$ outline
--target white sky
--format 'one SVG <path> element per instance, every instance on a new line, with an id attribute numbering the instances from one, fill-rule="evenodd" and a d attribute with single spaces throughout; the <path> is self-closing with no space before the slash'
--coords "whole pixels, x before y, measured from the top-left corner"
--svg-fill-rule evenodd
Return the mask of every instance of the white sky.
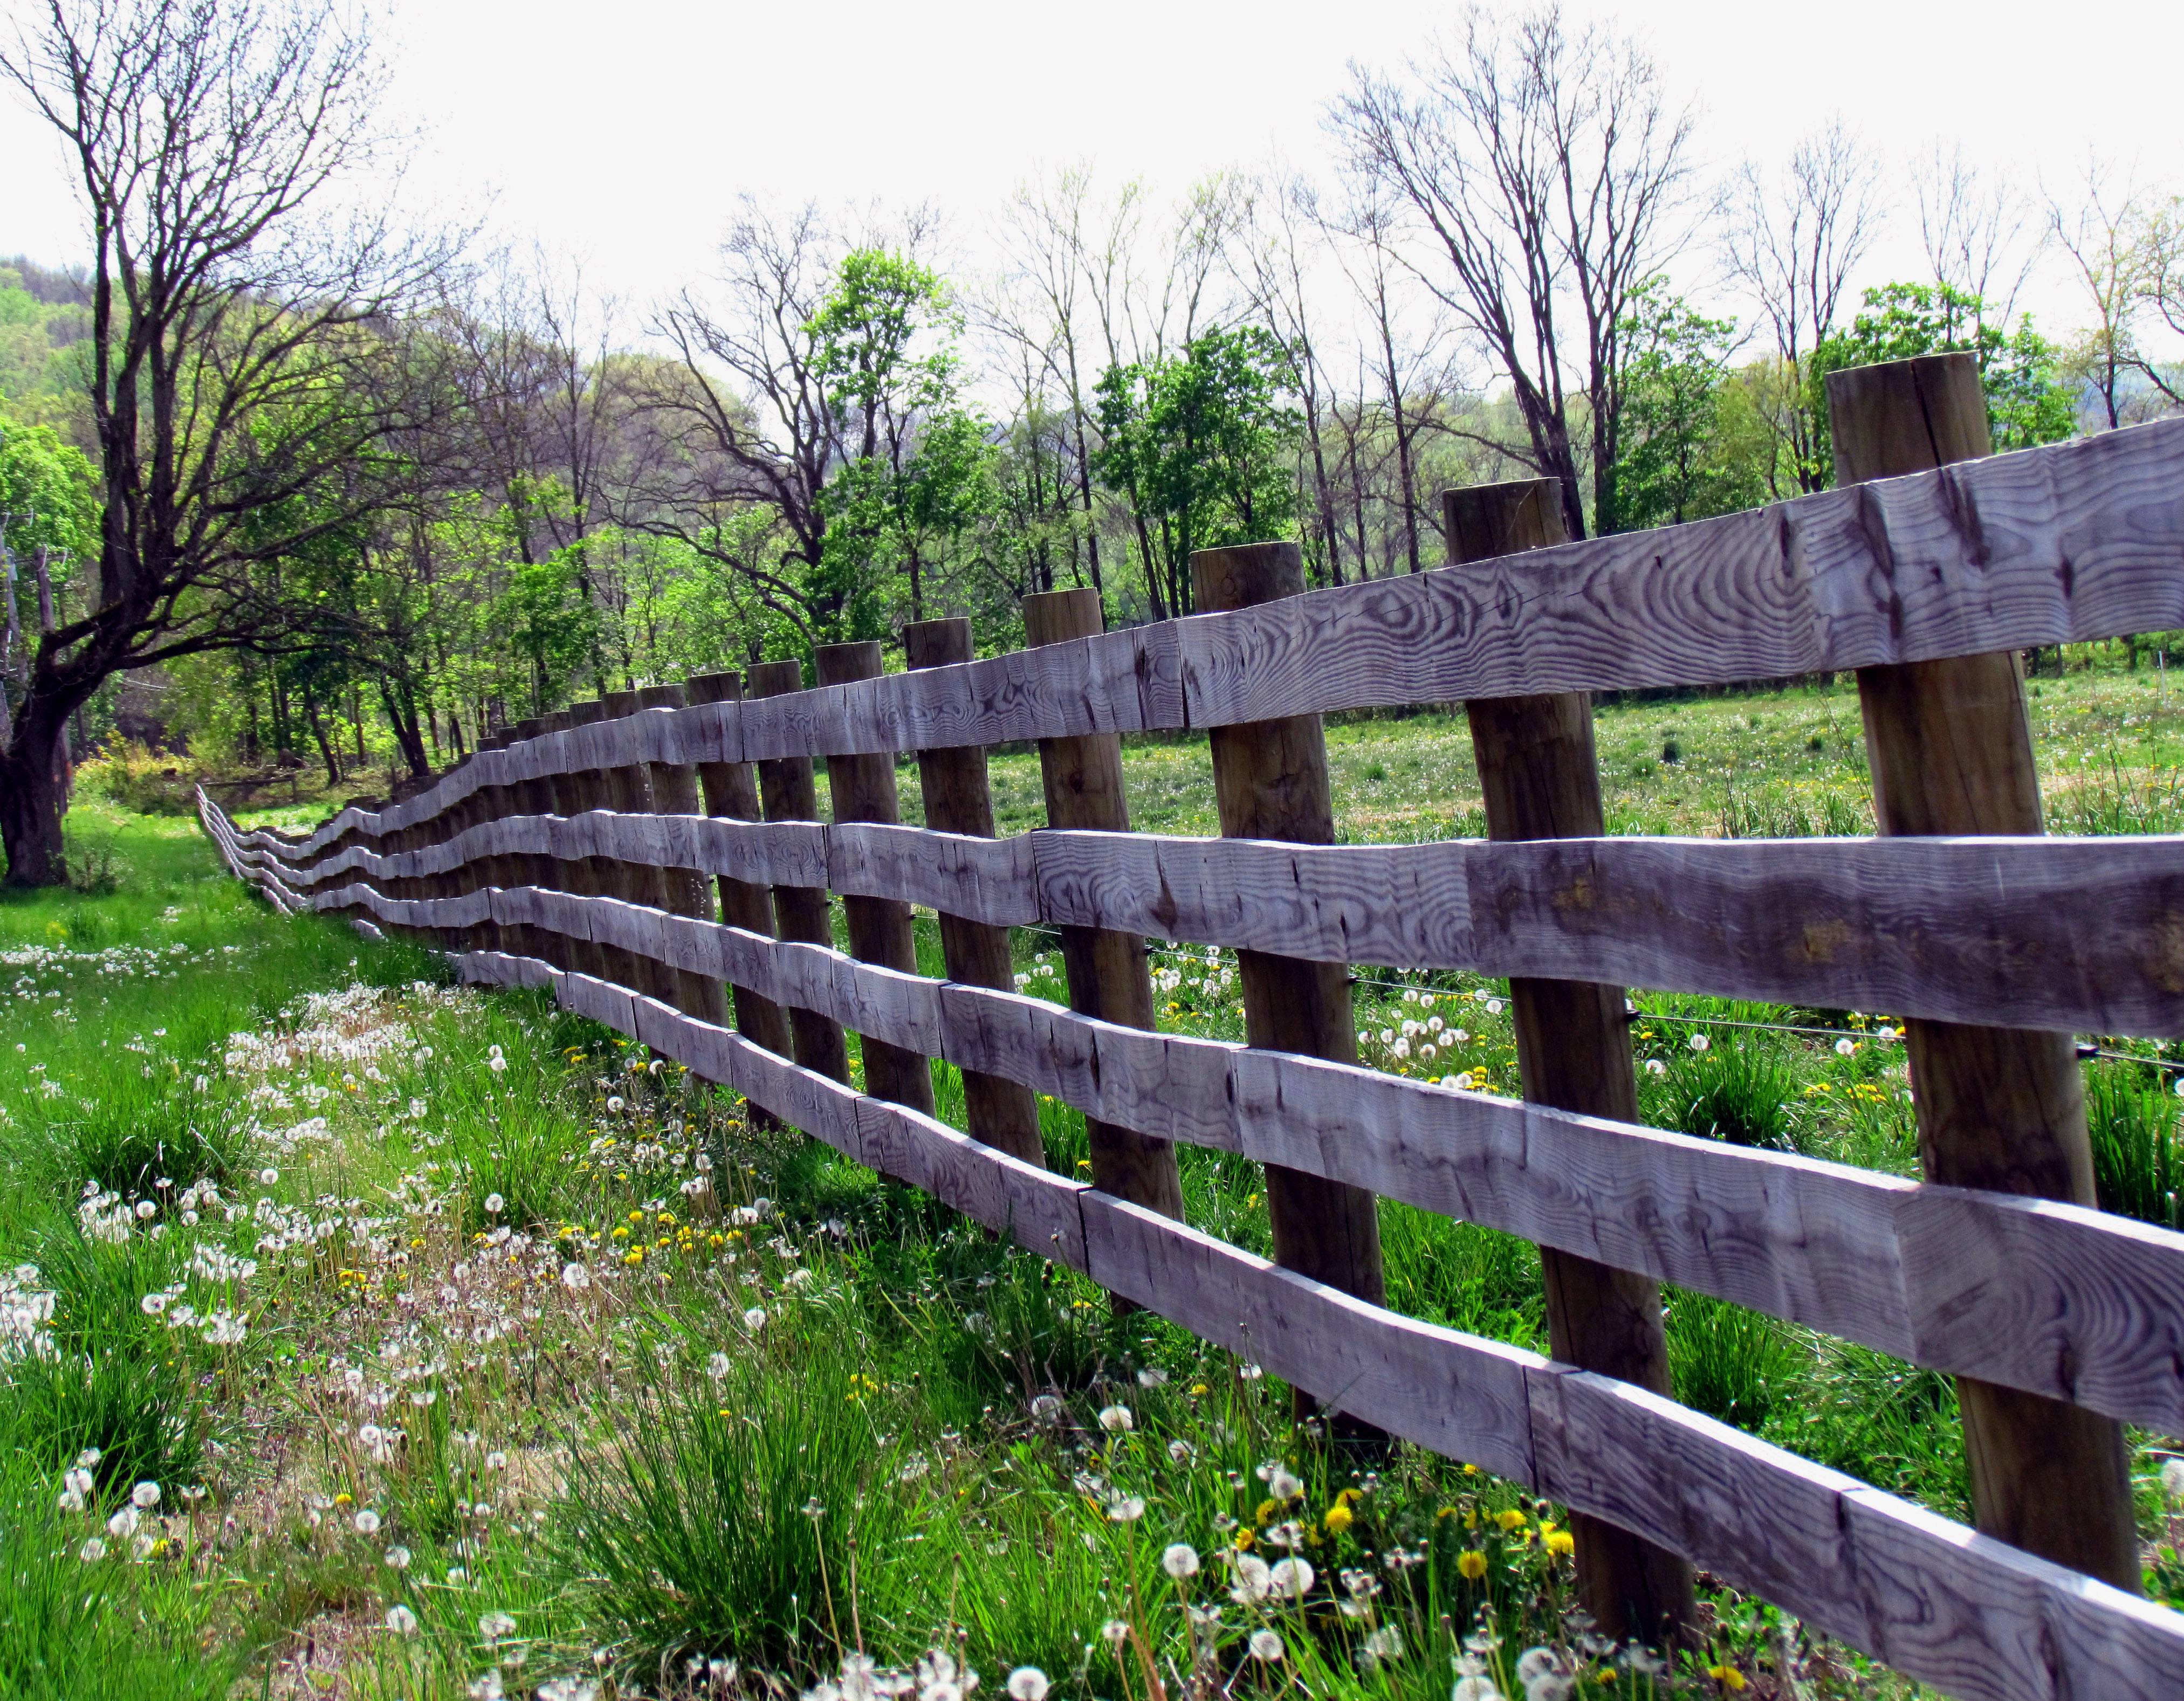
<path id="1" fill-rule="evenodd" d="M 1321 117 L 1353 60 L 1393 64 L 1457 9 L 1411 0 L 1273 0 L 1252 6 L 1192 0 L 1091 0 L 1091 3 L 699 4 L 682 0 L 399 0 L 381 29 L 397 64 L 396 103 L 428 127 L 427 146 L 406 191 L 420 204 L 492 211 L 494 225 L 583 258 L 591 279 L 640 305 L 703 270 L 738 192 L 827 203 L 932 200 L 950 214 L 960 249 L 976 261 L 987 214 L 1035 163 L 1091 160 L 1111 180 L 1141 173 L 1169 191 L 1212 169 L 1281 153 L 1301 164 L 1327 157 Z M 2090 147 L 2138 168 L 2142 177 L 2184 185 L 2184 132 L 2169 92 L 2184 64 L 2184 6 L 2176 0 L 1947 5 L 1930 0 L 1836 0 L 1826 7 L 1691 0 L 1607 5 L 1569 0 L 1573 13 L 1613 14 L 1647 38 L 1671 85 L 1698 98 L 1702 154 L 1714 164 L 1779 154 L 1797 135 L 1838 110 L 1894 159 L 1907 162 L 1937 137 L 1955 139 L 2028 187 L 2070 181 Z M 81 246 L 62 161 L 14 102 L 0 102 L 0 249 L 62 260 Z M 1918 271 L 1915 227 L 1907 203 L 1868 281 Z"/>

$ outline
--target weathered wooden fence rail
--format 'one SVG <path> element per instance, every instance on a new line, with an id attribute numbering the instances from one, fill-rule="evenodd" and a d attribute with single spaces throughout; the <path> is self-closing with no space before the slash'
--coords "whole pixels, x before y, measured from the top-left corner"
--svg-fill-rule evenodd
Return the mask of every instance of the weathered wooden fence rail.
<path id="1" fill-rule="evenodd" d="M 1946 727 L 1954 709 L 1900 665 L 2184 625 L 2184 422 L 1857 486 L 1719 521 L 1576 544 L 959 663 L 962 634 L 920 629 L 912 673 L 872 677 L 869 653 L 822 658 L 840 685 L 694 681 L 688 707 L 582 706 L 473 757 L 406 802 L 342 813 L 303 840 L 237 831 L 208 797 L 203 820 L 231 869 L 286 910 L 332 910 L 437 939 L 472 981 L 538 986 L 796 1126 L 1273 1370 L 1345 1415 L 1552 1495 L 1646 1555 L 1691 1560 L 1949 1693 L 1988 1698 L 2184 1695 L 2184 1618 L 2137 1598 L 2114 1555 L 2130 1492 L 2080 1502 L 2099 1541 L 2051 1536 L 2024 1437 L 2049 1435 L 2074 1495 L 2115 1470 L 2115 1420 L 2184 1435 L 2184 1237 L 2098 1212 L 2082 1185 L 1924 1183 L 1383 1075 L 1325 1058 L 1156 1033 L 1123 1021 L 1145 934 L 1316 964 L 1473 970 L 1532 985 L 1632 985 L 1904 1014 L 1932 1034 L 2184 1034 L 2184 839 L 1938 837 L 1767 842 L 1565 837 L 1368 847 L 1049 828 L 1009 840 L 894 825 L 891 772 L 841 761 L 916 752 L 961 822 L 988 822 L 982 767 L 931 759 L 1006 740 L 1045 740 L 1053 818 L 1128 825 L 1106 736 L 1154 727 L 1240 727 L 1225 787 L 1316 734 L 1318 711 L 1426 700 L 1491 699 L 1858 668 L 1869 710 L 1885 689 Z M 1518 1234 L 1616 1279 L 1669 1281 L 1957 1375 L 2007 1417 L 2016 1453 L 1973 1465 L 1980 1535 L 1605 1374 L 1412 1320 L 1175 1221 L 1171 1142 L 1234 1151 L 1297 1176 L 1295 1212 L 1339 1211 L 1358 1189 Z M 903 903 L 989 928 L 1043 922 L 1096 949 L 1067 1009 L 994 985 L 993 936 L 958 932 L 956 981 L 907 973 L 895 930 Z M 1134 1145 L 1088 1186 L 1032 1161 L 1009 1093 L 1054 1095 Z M 989 1144 L 933 1120 L 914 1089 L 929 1057 L 988 1081 Z M 1580 1580 L 1611 1624 L 1674 1614 L 1674 1581 L 1585 1576 Z M 811 894 L 877 906 L 839 953 Z M 840 1059 L 843 1029 L 892 1064 L 855 1091 Z M 833 823 L 816 816 L 812 759 L 833 761 Z M 2075 1103 L 2056 1113 L 2062 1151 L 2085 1135 Z M 1377 1253 L 1336 1280 L 1365 1291 Z"/>

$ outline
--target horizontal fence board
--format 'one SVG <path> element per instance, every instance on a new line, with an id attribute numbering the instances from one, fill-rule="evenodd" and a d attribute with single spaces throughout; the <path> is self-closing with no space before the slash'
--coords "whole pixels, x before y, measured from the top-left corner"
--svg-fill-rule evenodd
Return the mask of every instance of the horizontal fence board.
<path id="1" fill-rule="evenodd" d="M 2184 420 L 2168 422 L 1808 496 L 1746 514 L 1537 549 L 1511 558 L 1312 592 L 1266 606 L 1181 621 L 1184 682 L 1190 725 L 1201 727 L 1313 712 L 1563 691 L 1713 685 L 2175 628 L 2184 614 Z"/>
<path id="2" fill-rule="evenodd" d="M 995 838 L 938 832 L 916 827 L 868 823 L 844 823 L 827 829 L 827 877 L 820 881 L 838 892 L 891 898 L 968 919 L 1004 926 L 1034 924 L 1040 920 L 1034 864 L 1034 834 Z"/>
<path id="3" fill-rule="evenodd" d="M 749 822 L 593 811 L 577 817 L 517 817 L 471 829 L 442 845 L 384 858 L 355 848 L 284 881 L 298 887 L 355 868 L 382 879 L 443 874 L 489 853 L 605 856 L 749 880 L 889 897 L 1003 925 L 1096 926 L 1176 940 L 1401 969 L 1462 969 L 1490 975 L 1601 979 L 1642 987 L 2056 1031 L 2156 1036 L 2184 1032 L 2184 837 L 2003 838 L 1911 837 L 1768 841 L 1630 838 L 1336 847 L 1045 830 L 994 841 L 895 825 Z"/>
<path id="4" fill-rule="evenodd" d="M 1091 1118 L 1169 1141 L 1232 1150 L 1239 1145 L 1228 1109 L 1228 1070 L 1241 1046 L 1156 1033 L 1085 1017 L 1042 1000 L 950 981 L 943 987 L 944 1043 L 940 1054 L 961 1069 L 1003 1077 L 1067 1103 Z"/>
<path id="5" fill-rule="evenodd" d="M 1888 1664 L 1953 1696 L 2008 1698 L 2008 1701 L 2064 1701 L 2114 1697 L 2126 1701 L 2184 1694 L 2184 1616 L 1972 1531 L 1894 1496 L 1863 1487 L 1843 1496 L 1844 1515 L 1869 1606 L 1872 1639 L 1863 1645 Z"/>
<path id="6" fill-rule="evenodd" d="M 989 1148 L 913 1109 L 866 1097 L 859 1100 L 859 1124 L 863 1160 L 868 1166 L 919 1187 L 1038 1254 L 1081 1271 L 1088 1269 L 1081 1201 L 1086 1187 Z"/>
<path id="7" fill-rule="evenodd" d="M 1895 1207 L 1914 1339 L 1903 1357 L 1930 1364 L 1944 1356 L 1951 1370 L 1989 1381 L 2037 1390 L 2116 1415 L 2137 1414 L 2171 1436 L 2184 1434 L 2184 1260 L 2176 1256 L 2176 1237 L 2160 1228 L 2078 1205 L 1927 1184 L 1902 1195 Z"/>
<path id="8" fill-rule="evenodd" d="M 1034 839 L 1040 912 L 1050 924 L 1108 926 L 1167 938 L 1381 966 L 1602 981 L 1671 991 L 2073 1031 L 2164 1036 L 2184 1031 L 2184 837 L 1711 840 L 1618 837 L 1506 842 L 1448 841 L 1413 845 L 1312 847 L 1249 841 L 1039 831 Z"/>
<path id="9" fill-rule="evenodd" d="M 1529 1378 L 1538 1469 L 1533 1481 L 1540 1490 L 1707 1565 L 1732 1584 L 1788 1607 L 1827 1634 L 1862 1648 L 1872 1646 L 1873 1633 L 1857 1564 L 1841 1522 L 1842 1498 L 1866 1486 L 1850 1476 L 1812 1464 L 1633 1385 L 1552 1365 Z"/>

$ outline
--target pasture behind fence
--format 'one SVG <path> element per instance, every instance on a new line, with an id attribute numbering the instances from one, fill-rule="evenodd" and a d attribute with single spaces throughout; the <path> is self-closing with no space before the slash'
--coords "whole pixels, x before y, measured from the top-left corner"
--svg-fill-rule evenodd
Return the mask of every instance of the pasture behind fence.
<path id="1" fill-rule="evenodd" d="M 1459 566 L 1306 593 L 1293 546 L 1252 545 L 1198 559 L 1201 615 L 1108 633 L 1089 592 L 1033 598 L 1026 650 L 975 661 L 967 622 L 929 621 L 905 635 L 910 671 L 882 675 L 877 645 L 822 648 L 814 689 L 788 662 L 615 698 L 519 726 L 404 802 L 344 811 L 302 841 L 240 831 L 201 793 L 203 819 L 231 868 L 285 909 L 327 909 L 433 938 L 473 981 L 535 985 L 794 1126 L 1280 1375 L 1357 1432 L 1395 1435 L 1526 1484 L 1575 1512 L 1580 1594 L 1611 1633 L 1673 1634 L 1689 1619 L 1693 1563 L 1951 1694 L 2002 1698 L 2184 1694 L 2184 1618 L 2141 1600 L 2122 1423 L 2184 1434 L 2184 1237 L 2096 1211 L 2072 1035 L 2184 1033 L 2184 844 L 2169 838 L 2044 839 L 2014 650 L 2184 625 L 2184 422 L 1988 459 L 1976 375 L 1965 357 L 1930 357 L 1830 380 L 1842 488 L 1723 520 L 1569 544 L 1533 484 L 1449 494 Z M 1646 840 L 1603 837 L 1587 692 L 1858 669 L 1883 836 L 1862 841 Z M 1624 988 L 1632 985 L 1906 1015 L 1927 1179 L 1910 1181 L 1637 1126 Z M 1669 1398 L 1657 1285 L 1669 1281 L 1958 1376 L 1979 1534 L 1680 1407 Z M 1462 699 L 1470 717 L 1490 838 L 1408 846 L 1337 845 L 1318 717 L 1327 710 Z M 1375 1195 L 1522 1235 L 1542 1248 L 1552 1357 L 1402 1318 L 1381 1302 Z M 1359 1069 L 1348 1005 L 1354 964 L 1511 976 L 1525 1099 L 1518 1102 Z M 1117 734 L 1182 726 L 1210 732 L 1221 839 L 1129 833 Z M 1239 950 L 1246 1045 L 1156 1033 L 1147 936 Z M 1175 1142 L 1235 1152 L 1267 1165 L 1275 1257 L 1262 1261 L 1184 1225 Z M 994 838 L 984 747 L 1038 741 L 1050 826 Z M 1006 928 L 1059 931 L 1069 1008 L 1012 989 Z M 1044 1168 L 1034 1093 L 1081 1109 L 1091 1134 L 1089 1184 Z M 963 1071 L 967 1134 L 933 1119 L 929 1058 Z M 916 974 L 909 906 L 939 913 L 947 980 Z M 928 823 L 898 824 L 894 759 L 917 757 Z M 850 951 L 834 950 L 830 894 L 843 900 Z M 852 1087 L 844 1031 L 860 1036 L 863 1090 Z"/>

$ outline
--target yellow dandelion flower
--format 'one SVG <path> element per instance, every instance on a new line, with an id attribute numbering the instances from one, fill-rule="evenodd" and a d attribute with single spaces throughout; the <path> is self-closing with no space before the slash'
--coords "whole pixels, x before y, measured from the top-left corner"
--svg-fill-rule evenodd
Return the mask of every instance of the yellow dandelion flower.
<path id="1" fill-rule="evenodd" d="M 644 1249 L 640 1246 L 632 1248 L 624 1258 L 624 1265 L 633 1267 L 642 1264 L 644 1255 Z"/>
<path id="2" fill-rule="evenodd" d="M 1741 1692 L 1747 1687 L 1747 1680 L 1736 1668 L 1724 1663 L 1708 1667 L 1707 1675 L 1720 1685 L 1724 1693 L 1732 1693 Z"/>
<path id="3" fill-rule="evenodd" d="M 1514 1509 L 1508 1509 L 1497 1515 L 1496 1521 L 1503 1531 L 1510 1532 L 1519 1531 L 1525 1527 L 1527 1520 L 1522 1512 Z"/>
<path id="4" fill-rule="evenodd" d="M 1565 1558 L 1574 1554 L 1574 1541 L 1571 1532 L 1565 1531 L 1556 1531 L 1544 1537 L 1544 1546 L 1550 1554 Z"/>
<path id="5" fill-rule="evenodd" d="M 1262 1526 L 1278 1516 L 1280 1509 L 1279 1503 L 1271 1498 L 1262 1502 L 1256 1509 L 1254 1522 Z"/>
<path id="6" fill-rule="evenodd" d="M 1209 1388 L 1206 1383 L 1198 1382 L 1193 1384 L 1188 1392 L 1193 1397 L 1202 1397 L 1208 1393 Z"/>
<path id="7" fill-rule="evenodd" d="M 347 1492 L 337 1493 L 334 1498 L 334 1504 L 341 1506 L 347 1506 L 354 1504 L 353 1497 Z"/>
<path id="8" fill-rule="evenodd" d="M 627 1240 L 629 1237 L 629 1231 L 626 1226 L 618 1226 L 613 1230 L 611 1237 L 619 1240 Z"/>
<path id="9" fill-rule="evenodd" d="M 1255 1533 L 1248 1528 L 1240 1528 L 1235 1534 L 1233 1545 L 1240 1551 L 1249 1551 L 1255 1544 Z"/>
<path id="10" fill-rule="evenodd" d="M 1354 1515 L 1347 1505 L 1339 1502 L 1328 1509 L 1323 1519 L 1324 1527 L 1330 1535 L 1339 1535 L 1348 1530 L 1354 1521 Z"/>
<path id="11" fill-rule="evenodd" d="M 1488 1569 L 1488 1558 L 1482 1550 L 1468 1549 L 1460 1554 L 1457 1563 L 1460 1576 L 1468 1581 L 1477 1581 L 1485 1576 Z"/>

